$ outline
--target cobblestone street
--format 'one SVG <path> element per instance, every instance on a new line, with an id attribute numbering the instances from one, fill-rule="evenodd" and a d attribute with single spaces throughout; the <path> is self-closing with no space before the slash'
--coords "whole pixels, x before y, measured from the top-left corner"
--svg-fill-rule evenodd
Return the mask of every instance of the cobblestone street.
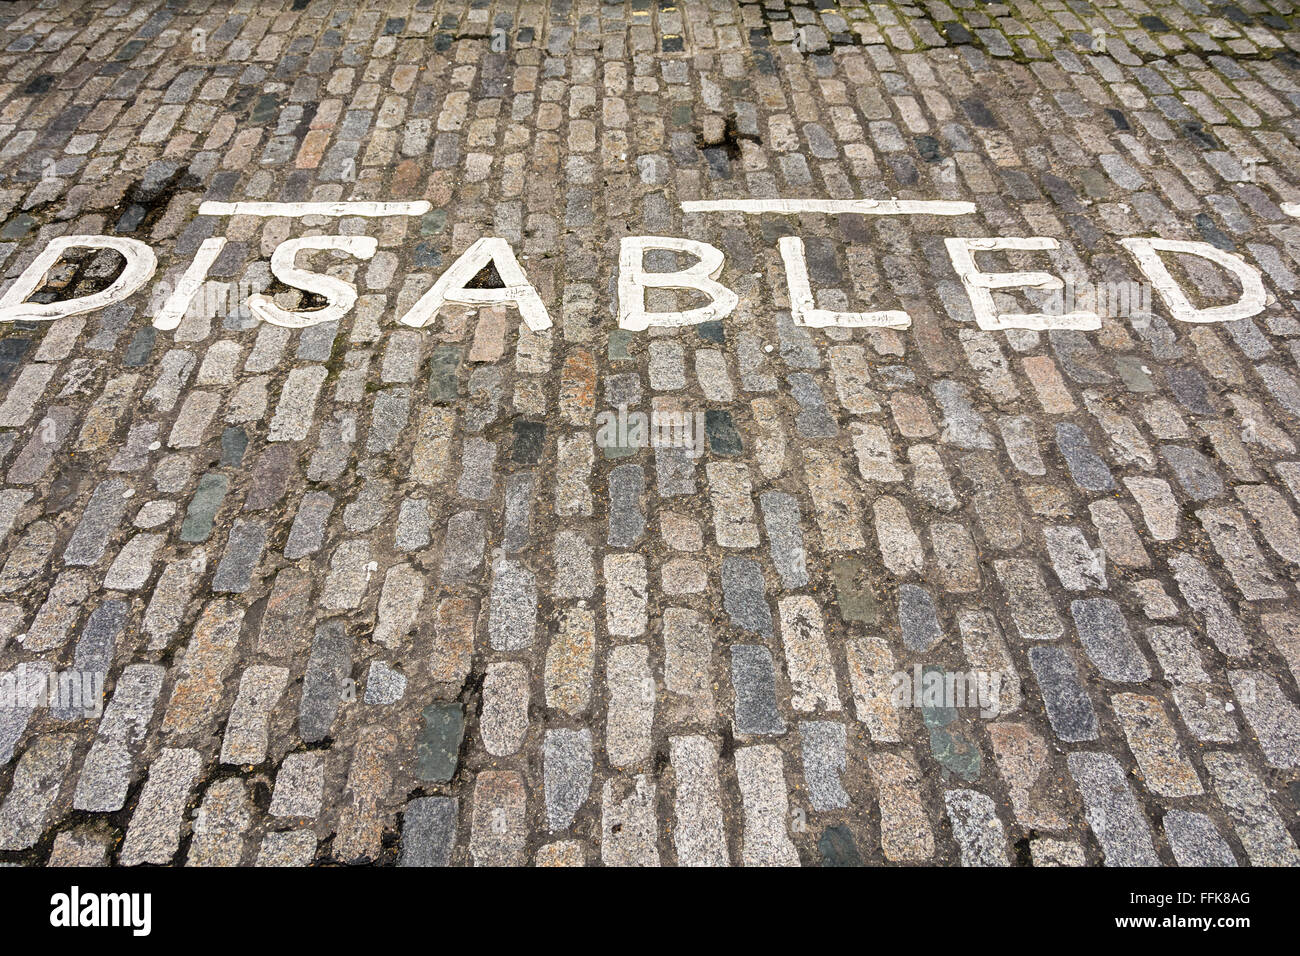
<path id="1" fill-rule="evenodd" d="M 603 865 L 1300 866 L 1300 10 L 1288 0 L 843 3 L 826 0 L 469 0 L 49 0 L 0 4 L 0 770 L 0 865 Z"/>

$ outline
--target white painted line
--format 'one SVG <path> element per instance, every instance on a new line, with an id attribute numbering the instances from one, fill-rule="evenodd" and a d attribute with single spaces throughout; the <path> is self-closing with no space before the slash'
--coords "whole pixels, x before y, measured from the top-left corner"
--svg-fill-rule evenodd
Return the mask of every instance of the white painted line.
<path id="1" fill-rule="evenodd" d="M 335 202 L 289 202 L 285 203 L 248 201 L 230 203 L 211 201 L 201 202 L 199 209 L 199 215 L 216 216 L 231 216 L 240 215 L 266 217 L 286 217 L 297 218 L 314 215 L 332 217 L 355 216 L 373 218 L 392 216 L 419 216 L 431 211 L 431 203 L 425 200 L 408 202 L 341 201 Z"/>
<path id="2" fill-rule="evenodd" d="M 973 214 L 976 210 L 974 203 L 958 201 L 891 200 L 856 199 L 852 200 L 787 199 L 688 200 L 680 204 L 683 212 L 736 212 L 754 214 L 788 214 L 811 213 L 878 215 L 945 215 L 949 216 Z"/>

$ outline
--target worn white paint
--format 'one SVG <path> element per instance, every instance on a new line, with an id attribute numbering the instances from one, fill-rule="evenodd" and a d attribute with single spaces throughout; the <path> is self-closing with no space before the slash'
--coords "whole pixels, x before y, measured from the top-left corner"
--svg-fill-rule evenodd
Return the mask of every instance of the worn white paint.
<path id="1" fill-rule="evenodd" d="M 347 201 L 325 202 L 265 202 L 255 201 L 227 202 L 207 201 L 200 203 L 199 214 L 207 216 L 246 216 L 299 218 L 307 216 L 381 218 L 391 216 L 422 216 L 433 208 L 426 199 L 408 202 Z"/>
<path id="2" fill-rule="evenodd" d="M 0 321 L 44 321 L 94 311 L 128 298 L 156 273 L 157 257 L 147 244 L 124 236 L 80 235 L 54 238 L 0 298 Z M 633 236 L 621 239 L 618 282 L 619 327 L 631 331 L 698 324 L 731 315 L 738 304 L 737 294 L 718 281 L 724 265 L 724 253 L 705 242 L 677 237 Z M 1120 239 L 1177 320 L 1198 323 L 1234 321 L 1261 313 L 1268 303 L 1260 271 L 1240 257 L 1207 243 L 1153 238 Z M 473 243 L 399 321 L 414 328 L 430 325 L 445 302 L 466 305 L 515 305 L 528 329 L 539 332 L 553 326 L 546 308 L 505 238 L 485 237 Z M 1096 312 L 998 313 L 993 290 L 1014 288 L 1063 289 L 1065 282 L 1046 272 L 983 273 L 975 260 L 981 251 L 1057 249 L 1060 242 L 1050 237 L 945 238 L 950 258 L 966 290 L 980 329 L 1098 330 L 1102 323 Z M 272 253 L 272 272 L 284 283 L 324 297 L 327 306 L 307 313 L 284 310 L 263 294 L 248 298 L 249 310 L 261 320 L 291 329 L 337 321 L 354 309 L 358 290 L 344 280 L 295 267 L 295 256 L 302 250 L 332 250 L 369 260 L 377 250 L 377 239 L 363 236 L 315 236 L 286 240 Z M 920 215 L 957 216 L 976 212 L 974 203 L 957 201 L 786 199 L 729 199 L 686 201 L 680 205 L 686 213 Z M 794 324 L 811 327 L 907 329 L 913 324 L 905 310 L 842 312 L 817 308 L 809 277 L 804 242 L 791 235 L 779 240 Z M 74 299 L 46 304 L 26 302 L 69 248 L 111 248 L 125 257 L 126 267 L 107 289 Z M 302 218 L 311 216 L 375 218 L 424 215 L 433 208 L 427 200 L 403 202 L 202 202 L 201 215 Z M 1200 256 L 1231 272 L 1241 282 L 1242 294 L 1236 302 L 1198 310 L 1170 274 L 1160 254 L 1167 252 Z M 228 240 L 219 237 L 206 239 L 153 319 L 155 329 L 176 330 Z M 647 288 L 692 290 L 706 296 L 707 304 L 681 311 L 646 312 Z M 650 248 L 676 251 L 694 259 L 695 263 L 672 273 L 646 272 L 643 259 Z M 469 282 L 490 263 L 501 277 L 503 288 L 468 288 Z M 1300 218 L 1300 203 L 1280 203 L 1285 214 Z"/>
<path id="3" fill-rule="evenodd" d="M 619 328 L 640 332 L 653 325 L 657 327 L 677 327 L 697 324 L 725 317 L 734 310 L 738 302 L 736 293 L 715 281 L 723 267 L 725 257 L 721 250 L 707 243 L 676 237 L 632 236 L 621 239 L 619 266 Z M 690 310 L 666 312 L 647 312 L 645 308 L 645 292 L 647 288 L 689 289 L 701 292 L 710 298 L 709 303 Z M 684 269 L 673 272 L 645 272 L 644 255 L 648 249 L 665 249 L 679 252 L 698 258 L 696 262 Z"/>
<path id="4" fill-rule="evenodd" d="M 339 320 L 351 311 L 357 301 L 357 292 L 354 286 L 338 278 L 297 268 L 295 261 L 300 250 L 344 251 L 360 259 L 370 259 L 379 245 L 375 238 L 363 236 L 309 236 L 286 240 L 277 246 L 271 257 L 271 271 L 283 284 L 325 297 L 328 305 L 316 310 L 297 312 L 281 308 L 269 297 L 259 293 L 248 297 L 247 306 L 256 317 L 274 325 L 290 328 L 302 328 Z"/>
<path id="5" fill-rule="evenodd" d="M 844 327 L 848 328 L 869 327 L 888 328 L 901 330 L 911 327 L 911 319 L 907 312 L 899 310 L 864 312 L 840 312 L 816 308 L 808 276 L 804 242 L 798 237 L 786 236 L 780 238 L 778 245 L 785 268 L 793 324 L 811 327 Z"/>
<path id="6" fill-rule="evenodd" d="M 228 241 L 222 237 L 213 237 L 203 241 L 194 259 L 153 320 L 153 327 L 160 330 L 173 330 L 178 327 L 193 298 L 205 281 L 209 270 Z"/>
<path id="7" fill-rule="evenodd" d="M 1263 311 L 1267 302 L 1261 273 L 1238 256 L 1219 249 L 1209 243 L 1155 238 L 1125 238 L 1119 243 L 1134 256 L 1140 268 L 1158 292 L 1175 319 L 1195 323 L 1229 322 L 1251 317 Z M 1172 252 L 1198 256 L 1216 263 L 1234 274 L 1242 285 L 1242 294 L 1237 302 L 1204 309 L 1195 308 L 1169 272 L 1160 256 L 1159 252 Z"/>
<path id="8" fill-rule="evenodd" d="M 1300 217 L 1300 203 L 1293 203 L 1285 202 L 1280 204 L 1281 211 L 1290 216 L 1296 217 Z"/>
<path id="9" fill-rule="evenodd" d="M 1094 312 L 1080 311 L 1058 314 L 1034 313 L 998 313 L 991 290 L 1014 288 L 1061 289 L 1065 284 L 1060 278 L 1044 272 L 985 273 L 980 270 L 974 258 L 975 252 L 1009 250 L 1051 250 L 1059 247 L 1059 242 L 1051 237 L 992 237 L 988 238 L 946 238 L 945 242 L 951 261 L 965 288 L 979 328 L 987 330 L 1025 329 L 1039 331 L 1060 329 L 1089 331 L 1101 328 L 1101 318 Z"/>
<path id="10" fill-rule="evenodd" d="M 790 214 L 809 213 L 877 215 L 932 215 L 951 216 L 972 214 L 977 210 L 973 203 L 961 201 L 891 200 L 858 199 L 854 200 L 794 199 L 727 199 L 687 201 L 681 203 L 682 211 L 689 213 L 734 212 L 750 214 Z"/>
<path id="11" fill-rule="evenodd" d="M 98 310 L 125 299 L 135 292 L 153 276 L 157 267 L 157 257 L 151 248 L 144 243 L 130 238 L 99 235 L 72 235 L 54 238 L 23 272 L 0 300 L 0 321 L 47 321 Z M 46 304 L 30 303 L 26 301 L 44 282 L 46 274 L 69 248 L 103 248 L 115 250 L 125 258 L 124 270 L 107 288 L 89 295 Z"/>
<path id="12" fill-rule="evenodd" d="M 445 302 L 467 305 L 516 305 L 527 328 L 535 332 L 551 328 L 552 322 L 542 301 L 519 264 L 508 242 L 504 238 L 486 237 L 478 240 L 470 246 L 399 321 L 404 324 L 415 327 L 424 327 L 432 322 Z M 505 288 L 466 288 L 467 283 L 489 264 L 493 264 Z"/>

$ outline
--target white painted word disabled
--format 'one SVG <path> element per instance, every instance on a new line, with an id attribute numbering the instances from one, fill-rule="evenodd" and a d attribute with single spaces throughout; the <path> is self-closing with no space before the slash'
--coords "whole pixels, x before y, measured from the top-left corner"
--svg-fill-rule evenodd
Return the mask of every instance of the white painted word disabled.
<path id="1" fill-rule="evenodd" d="M 101 309 L 128 298 L 148 283 L 157 270 L 157 255 L 145 242 L 121 236 L 71 235 L 54 238 L 37 254 L 0 299 L 0 321 L 48 321 Z M 705 242 L 684 238 L 640 235 L 621 238 L 618 268 L 618 325 L 625 330 L 687 326 L 724 318 L 736 309 L 740 297 L 719 281 L 724 265 L 724 252 Z M 1203 242 L 1132 236 L 1120 240 L 1176 320 L 1199 323 L 1226 322 L 1248 318 L 1262 312 L 1268 303 L 1260 271 L 1239 256 Z M 538 332 L 553 325 L 546 307 L 505 238 L 484 237 L 474 241 L 398 321 L 417 328 L 431 324 L 445 303 L 470 306 L 514 306 L 529 329 Z M 1060 277 L 1044 272 L 984 272 L 976 262 L 976 253 L 1004 251 L 1051 251 L 1060 247 L 1055 237 L 949 237 L 944 245 L 963 284 L 980 329 L 1098 330 L 1102 319 L 1094 308 L 1026 313 L 1000 313 L 993 297 L 994 290 L 1034 289 L 1053 294 L 1066 284 Z M 259 320 L 287 328 L 301 328 L 340 320 L 352 310 L 358 298 L 355 286 L 340 278 L 300 268 L 295 261 L 301 251 L 332 251 L 367 260 L 377 252 L 377 239 L 362 235 L 315 235 L 285 239 L 271 253 L 270 270 L 282 284 L 323 299 L 325 305 L 311 310 L 288 310 L 260 292 L 248 296 L 244 306 Z M 975 214 L 974 203 L 956 201 L 894 200 L 741 199 L 682 202 L 684 213 L 798 214 L 802 213 L 958 217 Z M 792 322 L 801 326 L 905 329 L 911 326 L 911 315 L 901 310 L 850 312 L 816 308 L 802 239 L 786 235 L 777 241 L 786 274 Z M 407 202 L 201 202 L 198 215 L 298 218 L 413 217 L 429 213 L 432 204 L 422 200 Z M 122 271 L 107 288 L 82 296 L 42 304 L 27 301 L 66 252 L 73 248 L 115 250 L 126 260 Z M 1237 301 L 1198 309 L 1170 273 L 1160 253 L 1175 253 L 1205 258 L 1238 278 L 1242 292 Z M 214 236 L 203 241 L 189 266 L 152 317 L 155 329 L 176 330 L 228 240 Z M 681 311 L 646 311 L 646 291 L 653 288 L 685 290 L 704 294 L 706 304 Z M 645 271 L 645 254 L 653 249 L 683 253 L 696 261 L 676 272 Z M 502 285 L 485 289 L 472 280 L 491 265 Z M 1281 204 L 1287 214 L 1300 217 L 1300 204 Z"/>

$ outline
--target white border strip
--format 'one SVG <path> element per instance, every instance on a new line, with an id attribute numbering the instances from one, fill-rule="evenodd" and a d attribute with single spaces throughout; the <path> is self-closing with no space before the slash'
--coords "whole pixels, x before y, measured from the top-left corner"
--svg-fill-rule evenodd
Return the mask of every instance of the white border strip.
<path id="1" fill-rule="evenodd" d="M 789 199 L 726 199 L 714 200 L 685 201 L 680 204 L 685 213 L 732 212 L 755 214 L 786 214 L 809 213 L 880 215 L 942 215 L 951 216 L 972 214 L 976 212 L 974 203 L 959 201 L 890 200 L 858 199 L 854 200 Z"/>
<path id="2" fill-rule="evenodd" d="M 343 217 L 352 216 L 375 218 L 391 216 L 422 216 L 432 209 L 431 203 L 425 200 L 408 202 L 339 201 L 335 202 L 265 202 L 247 201 L 230 203 L 211 201 L 202 202 L 199 207 L 199 215 L 216 216 L 302 217 L 309 216 Z"/>

